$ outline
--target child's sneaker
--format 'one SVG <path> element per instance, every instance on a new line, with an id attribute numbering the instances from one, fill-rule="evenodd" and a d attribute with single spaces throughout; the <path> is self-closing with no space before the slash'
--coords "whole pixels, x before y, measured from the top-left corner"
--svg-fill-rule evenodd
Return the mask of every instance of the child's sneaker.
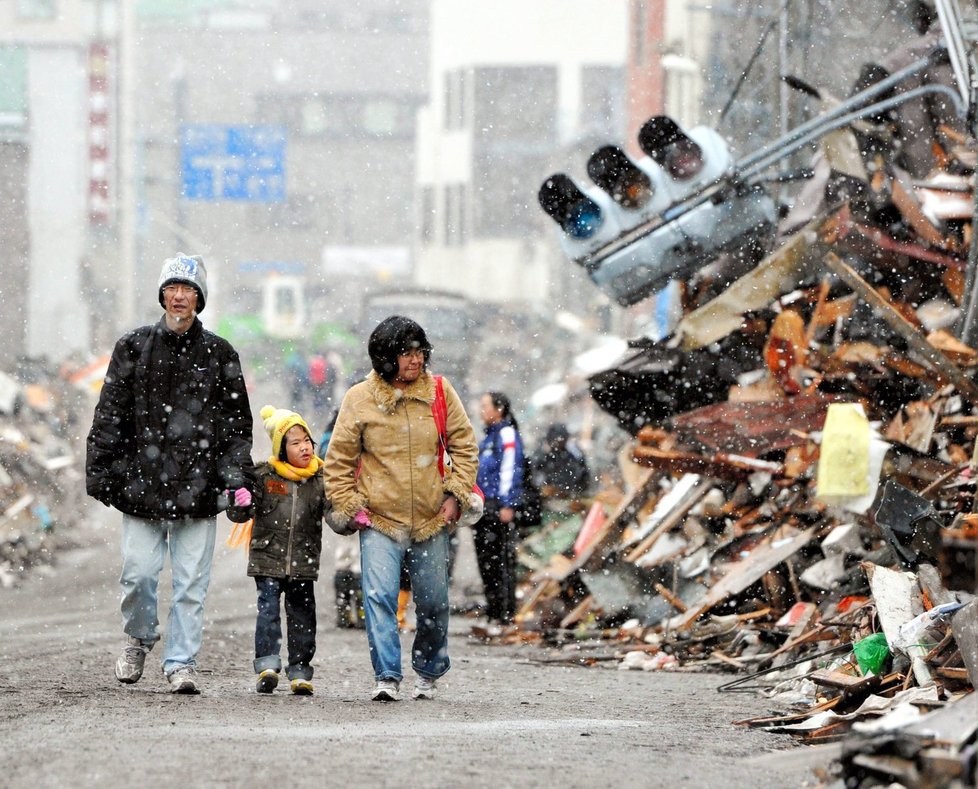
<path id="1" fill-rule="evenodd" d="M 271 694 L 277 686 L 279 681 L 279 673 L 271 669 L 266 669 L 261 672 L 258 677 L 256 683 L 256 692 L 260 694 Z"/>
<path id="2" fill-rule="evenodd" d="M 309 696 L 313 695 L 314 689 L 311 681 L 306 679 L 296 678 L 291 680 L 291 691 L 294 695 L 305 696 Z"/>
<path id="3" fill-rule="evenodd" d="M 397 701 L 399 697 L 399 684 L 396 680 L 388 679 L 384 679 L 378 681 L 371 697 L 372 700 L 386 702 Z"/>
<path id="4" fill-rule="evenodd" d="M 412 696 L 415 699 L 434 699 L 436 694 L 436 682 L 434 679 L 418 676 L 416 680 Z"/>

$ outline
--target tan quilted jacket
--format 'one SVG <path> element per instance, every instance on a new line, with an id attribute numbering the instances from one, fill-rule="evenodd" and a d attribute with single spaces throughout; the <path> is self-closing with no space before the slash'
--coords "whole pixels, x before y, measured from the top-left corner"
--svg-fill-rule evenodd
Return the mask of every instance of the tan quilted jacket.
<path id="1" fill-rule="evenodd" d="M 473 429 L 459 397 L 448 380 L 444 378 L 444 390 L 447 406 L 447 437 L 453 468 L 442 481 L 437 464 L 438 441 L 431 406 L 434 396 L 434 380 L 426 371 L 404 390 L 397 389 L 372 371 L 366 380 L 352 387 L 344 397 L 326 454 L 324 481 L 327 495 L 337 515 L 352 517 L 362 508 L 368 509 L 375 528 L 397 541 L 422 542 L 447 526 L 438 513 L 447 492 L 453 495 L 467 508 L 478 467 L 478 448 Z"/>

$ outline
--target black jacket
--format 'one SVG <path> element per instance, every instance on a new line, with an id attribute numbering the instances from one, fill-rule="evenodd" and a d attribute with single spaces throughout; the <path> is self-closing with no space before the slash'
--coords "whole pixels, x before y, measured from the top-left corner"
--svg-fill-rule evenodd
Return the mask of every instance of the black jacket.
<path id="1" fill-rule="evenodd" d="M 248 575 L 317 580 L 321 556 L 323 519 L 327 509 L 322 469 L 308 479 L 298 482 L 288 480 L 275 473 L 269 463 L 258 466 L 255 493 L 251 506 L 244 508 L 229 505 L 227 515 L 232 521 L 242 522 L 253 516 L 254 520 L 249 548 Z"/>
<path id="2" fill-rule="evenodd" d="M 116 343 L 88 437 L 86 477 L 88 495 L 131 516 L 168 519 L 213 517 L 224 507 L 223 490 L 252 485 L 252 420 L 249 401 L 238 355 L 227 341 L 204 329 L 199 319 L 181 336 L 167 329 L 164 316 L 159 323 L 130 331 Z"/>
<path id="3" fill-rule="evenodd" d="M 590 485 L 590 473 L 587 462 L 579 449 L 575 446 L 569 444 L 562 448 L 555 447 L 539 451 L 532 461 L 534 480 L 547 496 L 554 496 L 558 498 L 571 498 L 586 495 Z"/>

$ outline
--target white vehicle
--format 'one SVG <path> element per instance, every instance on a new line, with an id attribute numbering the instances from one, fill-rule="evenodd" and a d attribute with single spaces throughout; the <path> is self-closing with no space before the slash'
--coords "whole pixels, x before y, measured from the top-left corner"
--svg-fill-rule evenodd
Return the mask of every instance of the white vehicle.
<path id="1" fill-rule="evenodd" d="M 283 339 L 297 339 L 303 337 L 307 329 L 307 312 L 304 293 L 304 283 L 302 278 L 290 276 L 273 276 L 266 280 L 262 287 L 262 320 L 264 331 L 268 336 Z"/>

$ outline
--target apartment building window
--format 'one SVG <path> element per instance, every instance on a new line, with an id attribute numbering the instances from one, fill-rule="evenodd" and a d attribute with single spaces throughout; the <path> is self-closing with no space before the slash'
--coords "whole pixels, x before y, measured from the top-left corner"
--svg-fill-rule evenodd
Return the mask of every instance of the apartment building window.
<path id="1" fill-rule="evenodd" d="M 556 142 L 557 95 L 557 68 L 552 66 L 534 66 L 530 67 L 486 67 L 476 69 L 474 75 L 474 109 L 473 128 L 486 139 L 499 140 L 522 140 L 552 144 Z"/>
<path id="2" fill-rule="evenodd" d="M 620 67 L 597 66 L 585 66 L 581 73 L 581 109 L 580 128 L 587 130 L 593 129 L 608 133 L 615 133 L 624 126 L 625 89 L 624 71 Z"/>
<path id="3" fill-rule="evenodd" d="M 415 104 L 392 95 L 378 94 L 332 94 L 324 96 L 264 96 L 259 99 L 259 116 L 263 122 L 281 124 L 305 137 L 336 137 L 368 139 L 411 139 L 414 133 Z"/>
<path id="4" fill-rule="evenodd" d="M 465 118 L 467 110 L 466 92 L 467 86 L 466 71 L 459 69 L 445 72 L 444 109 L 444 128 L 448 130 L 461 129 L 465 127 Z"/>
<path id="5" fill-rule="evenodd" d="M 56 14 L 56 0 L 17 0 L 17 15 L 23 19 L 32 19 L 36 20 L 45 19 L 53 19 Z"/>
<path id="6" fill-rule="evenodd" d="M 444 234 L 446 246 L 459 246 L 463 244 L 467 233 L 466 222 L 467 207 L 466 202 L 466 189 L 465 184 L 447 184 L 444 189 L 445 204 L 444 209 Z"/>
<path id="7" fill-rule="evenodd" d="M 537 190 L 547 172 L 545 154 L 512 152 L 504 157 L 488 154 L 477 156 L 473 163 L 474 177 L 479 185 L 473 196 L 473 234 L 480 238 L 514 238 L 537 235 L 538 231 L 540 210 L 536 200 Z"/>
<path id="8" fill-rule="evenodd" d="M 535 204 L 539 181 L 546 173 L 544 161 L 553 155 L 557 126 L 557 69 L 553 66 L 488 67 L 476 69 L 473 78 L 473 184 L 477 185 L 471 195 L 472 233 L 481 238 L 508 238 L 521 237 L 534 230 L 539 209 Z"/>
<path id="9" fill-rule="evenodd" d="M 8 47 L 0 46 L 0 73 L 3 77 L 0 81 L 0 127 L 11 127 L 18 128 L 26 126 L 28 109 L 27 90 L 27 63 L 26 50 L 19 47 Z"/>
<path id="10" fill-rule="evenodd" d="M 435 190 L 433 186 L 421 186 L 419 198 L 420 223 L 420 232 L 421 242 L 426 245 L 434 242 L 435 228 Z"/>

